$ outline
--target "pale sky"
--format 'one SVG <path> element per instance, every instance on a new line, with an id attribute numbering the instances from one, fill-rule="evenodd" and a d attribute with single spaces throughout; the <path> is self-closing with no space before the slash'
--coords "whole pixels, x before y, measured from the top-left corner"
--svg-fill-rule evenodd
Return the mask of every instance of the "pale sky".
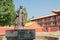
<path id="1" fill-rule="evenodd" d="M 49 14 L 53 12 L 50 12 L 55 9 L 60 9 L 60 0 L 14 0 L 15 7 L 16 11 L 19 7 L 21 5 L 25 7 L 26 7 L 28 14 L 28 18 L 31 18 L 32 16 L 36 17 Z"/>

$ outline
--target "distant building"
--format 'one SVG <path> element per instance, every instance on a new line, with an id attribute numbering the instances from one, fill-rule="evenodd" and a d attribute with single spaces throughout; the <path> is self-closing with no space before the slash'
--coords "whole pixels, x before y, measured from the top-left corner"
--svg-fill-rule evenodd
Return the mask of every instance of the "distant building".
<path id="1" fill-rule="evenodd" d="M 48 15 L 42 16 L 36 18 L 32 18 L 31 20 L 33 23 L 33 21 L 37 22 L 40 26 L 44 27 L 43 31 L 44 30 L 51 32 L 54 32 L 60 30 L 60 10 L 55 10 L 51 11 L 54 13 Z"/>

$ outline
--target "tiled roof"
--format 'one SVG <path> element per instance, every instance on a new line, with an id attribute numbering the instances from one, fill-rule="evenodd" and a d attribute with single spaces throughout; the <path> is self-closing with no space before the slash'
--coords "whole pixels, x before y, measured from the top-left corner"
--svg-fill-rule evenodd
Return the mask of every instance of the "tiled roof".
<path id="1" fill-rule="evenodd" d="M 31 20 L 35 20 L 36 19 L 48 17 L 58 15 L 54 13 L 51 14 L 46 15 L 42 16 L 38 16 L 40 17 L 29 19 Z"/>
<path id="2" fill-rule="evenodd" d="M 56 9 L 58 10 L 52 10 L 53 13 L 60 13 L 60 10 Z"/>
<path id="3" fill-rule="evenodd" d="M 51 14 L 46 15 L 37 17 L 37 18 L 33 18 L 29 20 L 32 20 L 39 19 L 39 18 L 43 18 L 51 16 L 57 15 L 59 13 L 60 13 L 60 10 L 58 9 L 54 10 L 51 11 L 54 13 Z M 55 12 L 56 13 L 57 13 L 56 15 Z"/>
<path id="4" fill-rule="evenodd" d="M 37 33 L 38 32 L 43 31 L 41 29 L 42 27 L 36 22 L 29 22 L 31 23 L 26 23 L 24 29 L 35 29 Z"/>

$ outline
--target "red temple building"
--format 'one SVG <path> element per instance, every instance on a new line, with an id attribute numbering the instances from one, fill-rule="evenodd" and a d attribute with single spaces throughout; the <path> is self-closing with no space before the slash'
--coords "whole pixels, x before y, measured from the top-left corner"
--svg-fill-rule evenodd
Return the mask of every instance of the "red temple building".
<path id="1" fill-rule="evenodd" d="M 55 32 L 60 30 L 60 10 L 55 10 L 51 11 L 54 13 L 48 15 L 42 16 L 36 18 L 32 18 L 31 20 L 32 22 L 36 22 L 42 27 L 44 28 L 42 28 L 43 32 Z"/>

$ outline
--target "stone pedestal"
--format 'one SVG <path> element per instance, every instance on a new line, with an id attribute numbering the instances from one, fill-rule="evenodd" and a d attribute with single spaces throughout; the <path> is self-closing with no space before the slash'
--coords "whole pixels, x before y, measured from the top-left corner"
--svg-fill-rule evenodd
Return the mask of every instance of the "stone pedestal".
<path id="1" fill-rule="evenodd" d="M 19 29 L 15 30 L 7 30 L 6 35 L 7 40 L 31 40 L 35 39 L 35 30 L 31 29 Z"/>

